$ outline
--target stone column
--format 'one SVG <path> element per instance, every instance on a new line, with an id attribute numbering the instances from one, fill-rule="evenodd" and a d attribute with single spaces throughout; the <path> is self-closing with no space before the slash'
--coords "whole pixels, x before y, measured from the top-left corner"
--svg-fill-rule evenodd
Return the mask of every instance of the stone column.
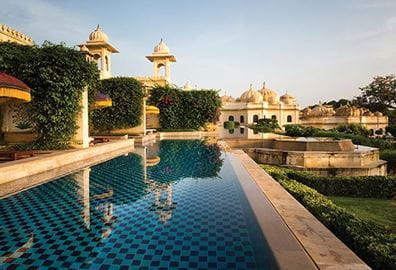
<path id="1" fill-rule="evenodd" d="M 88 100 L 88 90 L 89 89 L 85 88 L 82 94 L 81 103 L 80 101 L 81 110 L 77 117 L 76 122 L 76 123 L 78 127 L 76 133 L 72 142 L 72 146 L 75 148 L 88 148 L 90 140 L 89 135 L 89 129 Z"/>

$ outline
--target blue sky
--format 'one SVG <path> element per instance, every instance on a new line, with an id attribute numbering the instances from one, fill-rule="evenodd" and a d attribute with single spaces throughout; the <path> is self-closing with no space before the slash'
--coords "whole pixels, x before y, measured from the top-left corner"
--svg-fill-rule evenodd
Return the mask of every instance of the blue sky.
<path id="1" fill-rule="evenodd" d="M 145 58 L 162 37 L 178 60 L 172 66 L 172 81 L 178 85 L 183 85 L 187 81 L 201 88 L 221 89 L 237 97 L 252 84 L 257 90 L 265 80 L 268 87 L 277 91 L 281 94 L 287 91 L 295 96 L 301 105 L 341 98 L 351 98 L 360 92 L 358 88 L 369 83 L 374 76 L 396 73 L 396 0 L 303 0 L 257 1 L 175 0 L 162 1 L 156 0 L 132 1 L 71 0 L 67 1 L 45 0 L 1 0 L 0 21 L 29 35 L 40 44 L 45 40 L 56 42 L 64 41 L 70 47 L 84 42 L 98 23 L 108 35 L 111 41 L 121 52 L 112 57 L 112 75 L 141 76 L 152 74 L 152 66 Z"/>

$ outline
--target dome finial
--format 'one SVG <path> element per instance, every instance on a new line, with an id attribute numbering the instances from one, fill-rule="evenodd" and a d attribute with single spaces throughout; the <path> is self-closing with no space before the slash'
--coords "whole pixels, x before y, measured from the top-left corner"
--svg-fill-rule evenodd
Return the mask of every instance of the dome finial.
<path id="1" fill-rule="evenodd" d="M 266 84 L 265 80 L 264 82 L 263 80 L 263 88 L 265 88 Z"/>
<path id="2" fill-rule="evenodd" d="M 101 29 L 100 28 L 100 25 L 98 23 L 96 29 L 97 30 Z"/>
<path id="3" fill-rule="evenodd" d="M 250 83 L 250 90 L 252 90 L 252 87 L 253 89 L 252 83 Z"/>

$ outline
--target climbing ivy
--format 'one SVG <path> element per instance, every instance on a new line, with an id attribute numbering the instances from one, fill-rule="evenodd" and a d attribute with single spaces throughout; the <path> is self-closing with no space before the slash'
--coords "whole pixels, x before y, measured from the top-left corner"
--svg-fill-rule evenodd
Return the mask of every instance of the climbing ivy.
<path id="1" fill-rule="evenodd" d="M 30 118 L 29 121 L 32 125 L 33 130 L 37 135 L 37 139 L 34 145 L 38 148 L 60 148 L 67 147 L 76 132 L 77 126 L 75 121 L 80 109 L 80 102 L 82 95 L 82 91 L 86 86 L 91 92 L 94 88 L 99 76 L 96 65 L 92 63 L 88 63 L 78 51 L 72 48 L 67 47 L 63 44 L 53 44 L 45 41 L 42 46 L 26 46 L 13 43 L 0 43 L 0 70 L 16 77 L 26 83 L 31 88 L 32 102 L 26 103 L 25 107 Z"/>
<path id="2" fill-rule="evenodd" d="M 125 77 L 117 77 L 108 79 L 101 80 L 98 85 L 97 90 L 111 97 L 112 101 L 112 106 L 110 107 L 92 111 L 90 114 L 91 124 L 94 129 L 100 131 L 110 131 L 114 129 L 129 128 L 137 126 L 141 124 L 141 118 L 143 111 L 143 101 L 144 93 L 143 88 L 140 82 L 133 78 Z"/>
<path id="3" fill-rule="evenodd" d="M 149 104 L 156 106 L 160 109 L 160 124 L 163 129 L 197 129 L 204 126 L 208 122 L 213 123 L 218 120 L 220 113 L 221 100 L 216 90 L 202 90 L 186 91 L 168 86 L 164 87 L 157 86 L 150 91 Z"/>

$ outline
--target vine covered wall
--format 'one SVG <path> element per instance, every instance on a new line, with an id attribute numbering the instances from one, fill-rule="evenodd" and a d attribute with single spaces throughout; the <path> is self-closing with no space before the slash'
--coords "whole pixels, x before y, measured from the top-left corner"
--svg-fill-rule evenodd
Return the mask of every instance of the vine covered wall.
<path id="1" fill-rule="evenodd" d="M 116 77 L 108 79 L 101 80 L 98 85 L 97 90 L 111 97 L 112 101 L 112 106 L 110 107 L 98 110 L 94 110 L 90 112 L 91 125 L 94 130 L 111 132 L 110 130 L 136 127 L 141 124 L 141 117 L 143 113 L 143 103 L 144 93 L 143 88 L 140 82 L 133 78 L 125 77 Z"/>
<path id="2" fill-rule="evenodd" d="M 218 92 L 214 90 L 203 90 L 185 91 L 167 86 L 168 87 L 162 87 L 158 86 L 151 90 L 148 102 L 150 104 L 156 106 L 160 109 L 160 124 L 163 129 L 198 129 L 202 127 L 207 123 L 214 123 L 219 119 L 221 102 Z"/>
<path id="3" fill-rule="evenodd" d="M 83 90 L 86 86 L 90 91 L 94 89 L 99 77 L 99 73 L 95 64 L 86 61 L 80 52 L 72 48 L 67 47 L 63 44 L 56 45 L 46 41 L 42 46 L 26 46 L 13 43 L 0 43 L 0 70 L 21 80 L 27 84 L 31 89 L 32 101 L 24 104 L 30 119 L 26 119 L 32 126 L 33 131 L 38 135 L 33 147 L 48 149 L 63 148 L 68 146 L 77 129 L 76 118 L 80 110 L 80 102 Z"/>

